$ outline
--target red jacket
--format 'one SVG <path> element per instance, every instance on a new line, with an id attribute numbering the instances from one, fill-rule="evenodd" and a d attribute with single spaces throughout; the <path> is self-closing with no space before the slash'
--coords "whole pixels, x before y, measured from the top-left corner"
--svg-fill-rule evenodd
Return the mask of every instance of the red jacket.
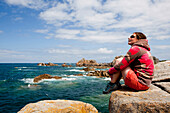
<path id="1" fill-rule="evenodd" d="M 149 51 L 150 51 L 150 47 L 149 47 L 147 39 L 141 39 L 132 45 L 132 46 L 124 57 L 122 61 L 113 67 L 109 69 L 109 74 L 113 74 L 119 71 L 121 71 L 125 69 L 126 67 L 130 66 L 131 68 L 136 74 L 139 80 L 139 82 L 145 85 L 150 86 L 152 79 L 153 79 L 154 65 L 153 59 Z"/>

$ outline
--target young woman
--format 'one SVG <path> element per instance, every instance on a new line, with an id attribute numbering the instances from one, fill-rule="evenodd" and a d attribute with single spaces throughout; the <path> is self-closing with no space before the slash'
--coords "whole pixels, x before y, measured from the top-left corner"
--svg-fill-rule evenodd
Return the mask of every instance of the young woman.
<path id="1" fill-rule="evenodd" d="M 103 93 L 106 94 L 111 92 L 112 91 L 119 89 L 121 86 L 119 82 L 122 75 L 125 82 L 125 86 L 126 85 L 131 88 L 138 91 L 142 90 L 146 90 L 149 89 L 151 82 L 153 78 L 154 64 L 153 59 L 150 52 L 150 48 L 148 44 L 148 41 L 146 37 L 143 33 L 139 32 L 134 32 L 128 39 L 128 45 L 132 46 L 131 47 L 127 53 L 123 58 L 122 60 L 116 62 L 118 62 L 113 67 L 109 69 L 108 74 L 109 74 L 111 78 L 111 82 L 106 85 L 108 86 L 104 89 Z"/>

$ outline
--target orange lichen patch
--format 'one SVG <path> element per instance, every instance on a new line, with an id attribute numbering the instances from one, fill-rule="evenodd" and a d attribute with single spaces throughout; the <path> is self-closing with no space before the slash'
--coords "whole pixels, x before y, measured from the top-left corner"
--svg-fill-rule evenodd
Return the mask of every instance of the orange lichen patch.
<path id="1" fill-rule="evenodd" d="M 19 113 L 31 113 L 37 111 L 35 112 L 51 113 L 98 113 L 98 111 L 95 107 L 90 104 L 78 101 L 66 100 L 43 100 L 45 101 L 41 101 L 36 103 L 32 103 L 27 105 L 18 112 Z"/>

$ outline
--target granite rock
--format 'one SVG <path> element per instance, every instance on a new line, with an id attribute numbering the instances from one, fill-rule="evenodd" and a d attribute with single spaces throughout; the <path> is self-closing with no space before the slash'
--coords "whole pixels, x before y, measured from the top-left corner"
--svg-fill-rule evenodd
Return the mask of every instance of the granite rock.
<path id="1" fill-rule="evenodd" d="M 98 71 L 90 72 L 86 75 L 88 76 L 92 76 L 103 77 L 109 77 L 109 74 L 107 72 L 108 70 L 104 71 Z"/>
<path id="2" fill-rule="evenodd" d="M 28 104 L 19 111 L 18 113 L 98 113 L 98 111 L 93 105 L 79 101 L 67 100 L 43 100 L 45 101 L 40 101 L 36 103 L 32 103 Z"/>
<path id="3" fill-rule="evenodd" d="M 152 83 L 156 86 L 159 87 L 163 90 L 169 93 L 170 95 L 170 81 L 168 82 L 158 82 Z"/>
<path id="4" fill-rule="evenodd" d="M 163 81 L 167 81 L 170 80 L 170 61 L 166 61 L 164 62 L 160 62 L 155 65 L 154 77 L 152 81 L 153 82 Z"/>
<path id="5" fill-rule="evenodd" d="M 86 71 L 95 71 L 95 69 L 94 68 L 86 67 L 88 68 L 84 68 L 81 70 Z"/>
<path id="6" fill-rule="evenodd" d="M 49 62 L 50 63 L 45 64 L 47 63 L 39 63 L 36 65 L 41 66 L 58 66 L 58 64 L 51 63 Z"/>
<path id="7" fill-rule="evenodd" d="M 41 75 L 40 75 L 36 77 L 35 77 L 33 81 L 36 82 L 38 82 L 43 79 L 61 79 L 63 77 L 53 76 L 52 76 L 48 74 L 43 74 Z"/>
<path id="8" fill-rule="evenodd" d="M 141 91 L 137 92 L 132 90 L 125 87 L 124 87 L 120 90 L 115 91 L 111 94 L 109 102 L 109 112 L 112 113 L 168 113 L 170 110 L 170 94 L 153 85 L 151 85 L 150 89 L 146 91 Z"/>
<path id="9" fill-rule="evenodd" d="M 65 62 L 63 65 L 62 63 L 62 67 L 72 67 L 72 65 L 67 65 Z"/>
<path id="10" fill-rule="evenodd" d="M 83 58 L 77 62 L 76 65 L 77 66 L 81 67 L 84 66 L 98 66 L 99 64 L 94 60 L 85 60 L 85 58 Z"/>

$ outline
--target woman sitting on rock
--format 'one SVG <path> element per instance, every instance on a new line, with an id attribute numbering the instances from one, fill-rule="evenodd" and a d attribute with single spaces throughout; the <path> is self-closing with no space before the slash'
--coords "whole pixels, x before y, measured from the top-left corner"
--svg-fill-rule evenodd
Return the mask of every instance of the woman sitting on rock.
<path id="1" fill-rule="evenodd" d="M 138 91 L 142 90 L 146 90 L 149 89 L 151 82 L 153 78 L 154 64 L 150 51 L 150 47 L 149 47 L 147 38 L 146 37 L 143 33 L 139 32 L 134 32 L 128 39 L 128 45 L 131 45 L 131 47 L 125 56 L 120 61 L 120 59 L 116 61 L 116 63 L 113 67 L 109 69 L 108 74 L 109 74 L 111 78 L 111 82 L 107 84 L 107 86 L 103 92 L 105 94 L 110 93 L 110 92 L 121 88 L 121 86 L 119 82 L 122 75 L 125 82 L 125 86 L 126 85 L 131 88 Z"/>

